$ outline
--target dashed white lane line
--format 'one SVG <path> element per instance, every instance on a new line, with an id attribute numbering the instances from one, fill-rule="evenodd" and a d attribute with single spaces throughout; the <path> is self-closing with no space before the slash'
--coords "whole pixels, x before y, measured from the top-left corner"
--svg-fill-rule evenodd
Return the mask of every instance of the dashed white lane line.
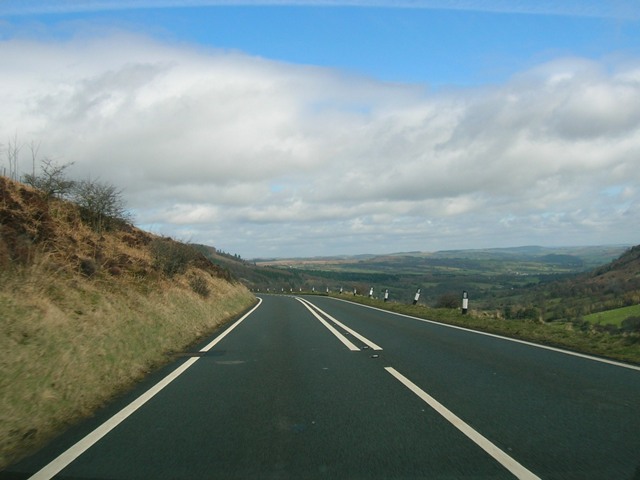
<path id="1" fill-rule="evenodd" d="M 442 416 L 465 435 L 519 479 L 524 480 L 540 480 L 540 477 L 531 472 L 462 420 L 440 403 L 392 367 L 384 367 L 388 372 Z"/>
<path id="2" fill-rule="evenodd" d="M 320 313 L 328 318 L 337 325 L 361 341 L 368 346 L 373 350 L 382 350 L 384 349 L 373 342 L 344 324 L 339 321 L 335 318 L 307 300 L 297 297 L 297 299 L 305 304 L 309 305 Z"/>
<path id="3" fill-rule="evenodd" d="M 117 426 L 193 365 L 201 357 L 192 357 L 135 400 L 60 455 L 32 476 L 28 480 L 49 480 L 56 475 Z M 262 299 L 258 299 L 258 304 L 213 341 L 199 351 L 206 352 L 220 341 L 260 306 Z"/>

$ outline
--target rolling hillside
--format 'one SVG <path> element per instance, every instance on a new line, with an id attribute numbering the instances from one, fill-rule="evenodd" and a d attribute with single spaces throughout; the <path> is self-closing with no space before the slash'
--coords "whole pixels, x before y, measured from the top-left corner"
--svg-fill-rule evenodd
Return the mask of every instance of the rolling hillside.
<path id="1" fill-rule="evenodd" d="M 232 280 L 227 271 L 215 265 L 190 246 L 148 234 L 123 222 L 115 222 L 113 228 L 97 231 L 83 219 L 82 213 L 75 204 L 56 198 L 49 198 L 39 191 L 0 176 L 0 352 L 0 468 L 17 459 L 132 385 L 150 371 L 172 359 L 175 352 L 180 352 L 250 306 L 256 299 L 243 285 Z"/>
<path id="2" fill-rule="evenodd" d="M 594 246 L 590 247 L 525 247 L 431 252 L 409 252 L 384 255 L 362 255 L 350 257 L 256 260 L 256 264 L 265 275 L 261 277 L 252 277 L 252 288 L 279 290 L 299 289 L 335 290 L 341 287 L 349 290 L 368 291 L 371 286 L 377 292 L 388 289 L 393 300 L 410 303 L 416 290 L 421 289 L 421 302 L 427 305 L 437 305 L 444 296 L 459 296 L 462 290 L 469 291 L 475 308 L 491 310 L 500 309 L 508 302 L 519 302 L 520 297 L 532 296 L 533 291 L 537 294 L 548 285 L 566 278 L 573 278 L 618 258 L 628 247 L 622 246 Z"/>
<path id="3" fill-rule="evenodd" d="M 630 248 L 619 257 L 611 262 L 594 269 L 584 274 L 546 285 L 538 289 L 537 295 L 552 306 L 551 311 L 555 312 L 553 318 L 580 320 L 585 315 L 621 307 L 640 304 L 640 245 Z"/>

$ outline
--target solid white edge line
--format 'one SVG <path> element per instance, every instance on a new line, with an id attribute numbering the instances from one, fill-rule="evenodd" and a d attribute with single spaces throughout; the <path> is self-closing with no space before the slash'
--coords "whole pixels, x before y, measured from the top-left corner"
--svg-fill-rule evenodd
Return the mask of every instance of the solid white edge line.
<path id="1" fill-rule="evenodd" d="M 340 327 L 370 347 L 371 349 L 380 351 L 384 349 L 365 337 L 342 323 L 326 312 L 321 309 L 317 306 L 309 301 L 301 298 L 301 300 L 310 305 L 320 313 L 324 315 Z"/>
<path id="2" fill-rule="evenodd" d="M 224 338 L 243 321 L 257 309 L 261 304 L 263 300 L 257 296 L 258 302 L 252 309 L 239 319 L 230 327 L 217 337 L 211 342 L 201 349 L 200 352 L 207 352 L 212 348 Z"/>
<path id="3" fill-rule="evenodd" d="M 360 351 L 360 348 L 359 348 L 351 342 L 343 335 L 338 331 L 330 324 L 325 320 L 321 317 L 312 309 L 299 297 L 295 297 L 313 316 L 317 319 L 337 338 L 351 351 Z"/>
<path id="4" fill-rule="evenodd" d="M 449 328 L 456 329 L 472 333 L 492 337 L 498 339 L 514 342 L 533 347 L 552 351 L 615 366 L 635 370 L 640 371 L 640 366 L 603 358 L 550 346 L 519 339 L 513 338 L 460 326 L 448 324 L 440 322 L 382 309 L 377 307 L 362 304 L 339 298 L 331 297 L 336 300 L 390 314 L 437 325 Z"/>
<path id="5" fill-rule="evenodd" d="M 50 480 L 97 442 L 178 377 L 194 364 L 201 357 L 192 357 L 132 402 L 87 435 L 29 478 L 29 480 Z M 221 340 L 260 306 L 262 299 L 258 298 L 259 302 L 249 311 L 213 341 L 199 351 L 206 352 Z"/>
<path id="6" fill-rule="evenodd" d="M 198 360 L 198 357 L 192 357 L 177 369 L 120 411 L 72 446 L 43 468 L 30 477 L 30 480 L 46 480 L 51 479 L 107 434 L 118 425 L 159 392 Z"/>
<path id="7" fill-rule="evenodd" d="M 416 385 L 392 367 L 384 367 L 388 372 L 459 430 L 515 476 L 519 479 L 524 480 L 541 480 L 539 477 L 527 469 L 470 426 L 439 402 L 421 389 Z"/>

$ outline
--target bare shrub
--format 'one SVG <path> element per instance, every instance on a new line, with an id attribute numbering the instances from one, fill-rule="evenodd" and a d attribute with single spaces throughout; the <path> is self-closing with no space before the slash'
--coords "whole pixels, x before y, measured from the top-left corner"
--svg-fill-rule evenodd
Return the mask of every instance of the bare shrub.
<path id="1" fill-rule="evenodd" d="M 189 284 L 192 290 L 199 295 L 204 298 L 208 298 L 211 292 L 208 285 L 207 281 L 203 277 L 199 275 L 193 275 L 189 280 Z"/>
<path id="2" fill-rule="evenodd" d="M 75 184 L 73 195 L 75 203 L 80 207 L 82 219 L 96 232 L 109 231 L 130 221 L 130 216 L 126 209 L 121 190 L 110 184 L 92 180 L 83 180 Z"/>
<path id="3" fill-rule="evenodd" d="M 189 266 L 193 262 L 201 256 L 197 249 L 190 245 L 179 242 L 166 238 L 152 240 L 150 244 L 151 252 L 154 259 L 154 266 L 170 277 L 185 272 Z"/>
<path id="4" fill-rule="evenodd" d="M 27 174 L 23 176 L 23 182 L 43 192 L 48 197 L 56 196 L 62 198 L 70 195 L 76 183 L 75 181 L 71 180 L 66 177 L 66 171 L 73 163 L 59 165 L 50 159 L 46 158 L 41 161 L 41 173 L 37 175 L 35 173 L 31 174 Z"/>
<path id="5" fill-rule="evenodd" d="M 626 332 L 631 332 L 640 333 L 640 317 L 636 316 L 631 316 L 622 321 L 621 325 L 621 329 Z"/>
<path id="6" fill-rule="evenodd" d="M 434 308 L 444 308 L 455 309 L 459 307 L 461 303 L 460 296 L 454 293 L 446 293 L 439 297 L 436 304 Z"/>
<path id="7" fill-rule="evenodd" d="M 96 274 L 98 267 L 94 259 L 82 259 L 80 262 L 79 267 L 82 274 L 88 278 L 92 277 Z"/>

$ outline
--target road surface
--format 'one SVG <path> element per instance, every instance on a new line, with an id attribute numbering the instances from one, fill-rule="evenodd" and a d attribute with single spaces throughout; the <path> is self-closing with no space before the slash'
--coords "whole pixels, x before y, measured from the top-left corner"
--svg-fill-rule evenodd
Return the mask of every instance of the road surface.
<path id="1" fill-rule="evenodd" d="M 326 297 L 263 296 L 257 308 L 219 332 L 200 348 L 186 353 L 173 365 L 152 376 L 137 389 L 63 435 L 36 454 L 0 473 L 0 479 L 151 479 L 280 478 L 391 479 L 395 478 L 464 479 L 640 479 L 640 369 L 402 316 Z"/>

